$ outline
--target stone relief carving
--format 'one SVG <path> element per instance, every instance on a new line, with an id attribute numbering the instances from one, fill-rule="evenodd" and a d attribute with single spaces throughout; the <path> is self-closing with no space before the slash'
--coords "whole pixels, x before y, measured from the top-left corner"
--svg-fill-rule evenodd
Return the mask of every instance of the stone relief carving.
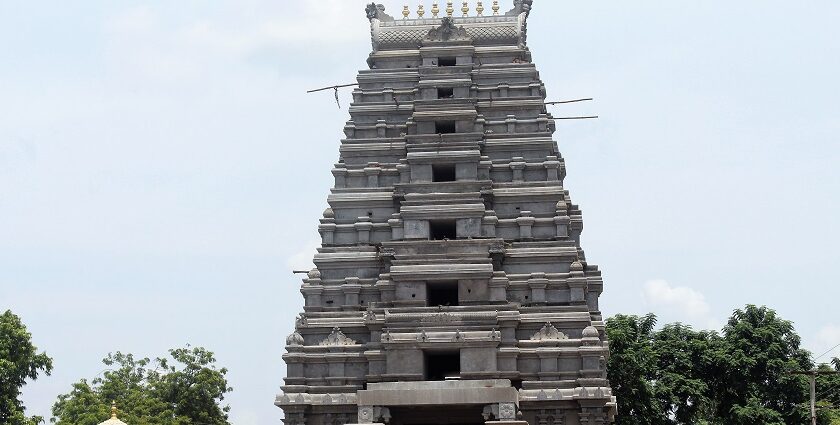
<path id="1" fill-rule="evenodd" d="M 386 424 L 390 422 L 391 416 L 390 411 L 387 407 L 373 406 L 358 406 L 358 424 L 368 424 L 373 423 L 381 419 Z"/>
<path id="2" fill-rule="evenodd" d="M 567 335 L 557 329 L 550 323 L 546 323 L 542 328 L 531 337 L 531 340 L 565 340 L 569 339 Z"/>
<path id="3" fill-rule="evenodd" d="M 440 313 L 436 313 L 428 315 L 421 316 L 421 322 L 442 323 L 455 321 L 459 318 L 451 313 L 441 312 Z"/>
<path id="4" fill-rule="evenodd" d="M 508 420 L 516 420 L 516 407 L 514 403 L 499 403 L 498 419 L 501 421 Z"/>
<path id="5" fill-rule="evenodd" d="M 371 307 L 368 307 L 364 314 L 364 321 L 367 322 L 375 322 L 377 319 L 375 312 L 373 311 Z"/>
<path id="6" fill-rule="evenodd" d="M 341 331 L 339 327 L 334 327 L 330 335 L 329 335 L 318 345 L 323 346 L 340 346 L 357 345 L 356 341 L 345 336 Z"/>
<path id="7" fill-rule="evenodd" d="M 300 346 L 304 345 L 304 340 L 301 334 L 296 330 L 286 338 L 286 345 L 289 346 Z"/>
<path id="8" fill-rule="evenodd" d="M 429 31 L 426 39 L 433 41 L 447 41 L 457 39 L 468 39 L 469 37 L 466 31 L 463 27 L 458 27 L 454 24 L 454 20 L 450 17 L 444 17 L 440 26 Z"/>

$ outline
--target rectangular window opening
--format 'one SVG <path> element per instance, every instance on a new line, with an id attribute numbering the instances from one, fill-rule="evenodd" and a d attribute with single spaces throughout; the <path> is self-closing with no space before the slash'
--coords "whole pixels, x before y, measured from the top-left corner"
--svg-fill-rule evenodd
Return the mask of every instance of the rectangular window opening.
<path id="1" fill-rule="evenodd" d="M 437 89 L 438 93 L 438 99 L 450 99 L 454 98 L 454 88 L 439 88 Z"/>
<path id="2" fill-rule="evenodd" d="M 456 126 L 455 121 L 435 121 L 435 130 L 437 134 L 451 134 L 456 133 Z"/>
<path id="3" fill-rule="evenodd" d="M 437 164 L 432 166 L 433 182 L 451 182 L 456 181 L 456 168 L 454 164 Z"/>
<path id="4" fill-rule="evenodd" d="M 456 351 L 445 351 L 443 352 L 431 351 L 429 352 L 424 352 L 425 380 L 430 381 L 441 381 L 455 379 L 460 379 L 460 352 Z"/>
<path id="5" fill-rule="evenodd" d="M 427 304 L 429 307 L 452 306 L 459 306 L 458 293 L 458 281 L 448 281 L 446 282 L 427 282 Z"/>
<path id="6" fill-rule="evenodd" d="M 433 240 L 452 240 L 457 239 L 457 228 L 455 220 L 443 220 L 441 221 L 434 221 L 430 222 L 430 238 Z"/>
<path id="7" fill-rule="evenodd" d="M 455 57 L 442 57 L 438 58 L 438 66 L 441 67 L 447 67 L 456 66 L 457 61 Z"/>

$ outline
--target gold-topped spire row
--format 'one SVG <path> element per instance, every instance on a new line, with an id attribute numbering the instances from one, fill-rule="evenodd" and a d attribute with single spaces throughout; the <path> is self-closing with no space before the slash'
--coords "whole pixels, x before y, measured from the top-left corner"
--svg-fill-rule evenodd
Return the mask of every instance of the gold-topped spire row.
<path id="1" fill-rule="evenodd" d="M 424 6 L 421 3 L 418 7 L 417 14 L 420 19 L 424 19 L 423 18 L 425 14 Z"/>
<path id="2" fill-rule="evenodd" d="M 467 17 L 470 9 L 467 1 L 462 2 L 462 6 L 461 10 L 463 13 L 463 17 Z"/>
<path id="3" fill-rule="evenodd" d="M 448 17 L 452 17 L 454 12 L 453 1 L 447 1 L 447 3 L 446 12 Z"/>
<path id="4" fill-rule="evenodd" d="M 440 11 L 438 4 L 438 2 L 434 2 L 431 10 L 433 17 L 434 18 L 438 18 L 438 15 Z"/>
<path id="5" fill-rule="evenodd" d="M 477 16 L 483 16 L 484 6 L 483 8 L 483 3 L 482 1 L 478 1 L 476 7 Z"/>
<path id="6" fill-rule="evenodd" d="M 410 13 L 409 6 L 407 5 L 405 5 L 402 12 L 404 19 L 407 19 L 409 17 Z"/>
<path id="7" fill-rule="evenodd" d="M 499 15 L 500 6 L 499 5 L 498 0 L 494 0 L 492 5 L 493 15 Z"/>

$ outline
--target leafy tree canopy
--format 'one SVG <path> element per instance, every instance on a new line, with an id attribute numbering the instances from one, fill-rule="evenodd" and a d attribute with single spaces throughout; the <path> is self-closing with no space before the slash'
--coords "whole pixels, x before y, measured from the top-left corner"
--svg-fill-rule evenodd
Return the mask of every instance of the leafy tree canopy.
<path id="1" fill-rule="evenodd" d="M 202 347 L 188 347 L 170 350 L 168 358 L 158 358 L 153 361 L 147 358 L 137 359 L 131 354 L 116 353 L 108 355 L 102 362 L 108 367 L 105 372 L 89 381 L 84 379 L 74 384 L 71 392 L 60 396 L 54 405 L 52 422 L 61 425 L 96 425 L 108 418 L 111 402 L 115 402 L 120 409 L 120 419 L 132 425 L 228 425 L 229 406 L 220 406 L 226 394 L 233 390 L 228 385 L 226 378 L 227 368 L 216 368 L 214 355 Z"/>
<path id="2" fill-rule="evenodd" d="M 791 323 L 782 319 L 771 309 L 749 305 L 742 309 L 736 310 L 720 334 L 712 331 L 696 331 L 682 324 L 668 324 L 657 330 L 655 315 L 639 316 L 618 315 L 606 321 L 611 353 L 608 366 L 608 375 L 619 404 L 617 425 L 661 425 L 680 424 L 737 425 L 806 423 L 808 419 L 808 379 L 789 373 L 813 368 L 809 352 L 800 348 L 800 340 Z M 840 382 L 830 381 L 835 376 L 826 376 L 818 386 L 834 396 L 825 398 L 824 404 L 837 406 L 840 399 Z M 833 424 L 828 410 L 819 420 L 820 425 Z"/>
<path id="3" fill-rule="evenodd" d="M 31 335 L 19 317 L 7 310 L 0 317 L 0 423 L 11 425 L 33 425 L 43 422 L 43 418 L 37 416 L 25 417 L 25 408 L 20 400 L 21 390 L 27 380 L 36 380 L 41 372 L 49 375 L 52 370 L 52 359 L 44 353 L 38 353 L 36 347 L 32 344 Z"/>

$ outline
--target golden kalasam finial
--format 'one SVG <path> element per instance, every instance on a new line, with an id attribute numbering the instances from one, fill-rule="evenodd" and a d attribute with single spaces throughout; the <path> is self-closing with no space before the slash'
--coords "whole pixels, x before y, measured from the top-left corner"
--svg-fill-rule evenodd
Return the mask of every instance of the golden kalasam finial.
<path id="1" fill-rule="evenodd" d="M 114 401 L 112 401 L 111 406 L 111 417 L 112 419 L 116 419 L 117 417 L 117 409 L 116 405 Z"/>
<path id="2" fill-rule="evenodd" d="M 463 13 L 463 17 L 467 17 L 470 9 L 467 1 L 462 2 L 462 6 L 461 10 Z"/>
<path id="3" fill-rule="evenodd" d="M 421 3 L 418 7 L 417 14 L 420 19 L 422 19 L 423 18 L 425 13 L 424 7 Z"/>
<path id="4" fill-rule="evenodd" d="M 452 17 L 454 12 L 453 1 L 447 1 L 447 5 L 446 10 L 447 16 Z"/>
<path id="5" fill-rule="evenodd" d="M 437 2 L 434 2 L 431 10 L 433 17 L 433 18 L 437 18 L 440 11 L 439 7 Z"/>
<path id="6" fill-rule="evenodd" d="M 492 14 L 497 15 L 499 14 L 500 7 L 498 1 L 499 0 L 494 0 L 493 2 L 492 9 L 494 13 Z"/>
<path id="7" fill-rule="evenodd" d="M 483 16 L 483 13 L 484 9 L 482 1 L 478 1 L 477 4 L 476 8 L 477 16 Z"/>
<path id="8" fill-rule="evenodd" d="M 409 6 L 407 5 L 405 5 L 402 12 L 404 19 L 407 19 L 409 17 L 410 13 Z"/>

